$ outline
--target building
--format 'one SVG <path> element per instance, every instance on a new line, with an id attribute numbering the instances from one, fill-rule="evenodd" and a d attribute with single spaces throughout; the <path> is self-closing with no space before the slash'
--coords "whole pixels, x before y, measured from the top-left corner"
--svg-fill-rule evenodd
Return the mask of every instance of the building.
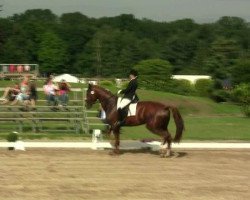
<path id="1" fill-rule="evenodd" d="M 205 75 L 173 75 L 172 77 L 173 79 L 182 80 L 187 80 L 191 82 L 191 84 L 195 84 L 197 80 L 202 79 L 211 79 L 211 76 Z"/>

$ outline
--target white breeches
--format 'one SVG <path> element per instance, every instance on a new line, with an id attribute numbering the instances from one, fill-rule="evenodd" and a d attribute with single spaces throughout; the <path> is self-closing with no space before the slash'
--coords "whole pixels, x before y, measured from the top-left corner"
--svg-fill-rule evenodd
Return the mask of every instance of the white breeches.
<path id="1" fill-rule="evenodd" d="M 130 99 L 124 98 L 120 101 L 118 100 L 119 101 L 117 105 L 117 109 L 121 108 L 121 109 L 127 106 L 131 101 Z"/>

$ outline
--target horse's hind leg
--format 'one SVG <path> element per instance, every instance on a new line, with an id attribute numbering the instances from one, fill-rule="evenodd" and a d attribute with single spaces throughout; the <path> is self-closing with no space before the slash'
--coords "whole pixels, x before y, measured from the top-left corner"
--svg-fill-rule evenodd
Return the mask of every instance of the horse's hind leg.
<path id="1" fill-rule="evenodd" d="M 163 157 L 169 157 L 171 154 L 171 149 L 172 139 L 171 135 L 168 131 L 167 129 L 165 132 L 164 130 L 164 134 L 163 145 L 162 143 L 164 154 L 163 152 Z M 167 142 L 167 148 L 164 148 L 166 144 Z"/>
<path id="2" fill-rule="evenodd" d="M 146 126 L 147 128 L 148 129 L 155 134 L 156 134 L 162 137 L 163 139 L 162 145 L 160 151 L 160 155 L 163 157 L 169 157 L 171 154 L 171 148 L 172 138 L 167 128 L 169 121 L 170 117 L 169 112 L 163 115 L 159 115 L 157 116 L 149 122 L 148 122 Z M 167 147 L 166 145 L 167 142 Z"/>
<path id="3" fill-rule="evenodd" d="M 115 139 L 114 144 L 114 148 L 112 152 L 109 154 L 113 155 L 117 155 L 121 152 L 119 151 L 120 141 L 120 129 L 117 129 L 113 130 L 113 133 L 115 138 L 113 139 Z"/>
<path id="4" fill-rule="evenodd" d="M 163 139 L 163 140 L 160 151 L 160 155 L 163 157 L 169 157 L 171 154 L 171 149 L 172 139 L 171 135 L 168 130 L 157 129 L 152 127 L 149 125 L 147 125 L 147 127 L 149 130 L 155 134 L 156 134 L 162 137 Z"/>

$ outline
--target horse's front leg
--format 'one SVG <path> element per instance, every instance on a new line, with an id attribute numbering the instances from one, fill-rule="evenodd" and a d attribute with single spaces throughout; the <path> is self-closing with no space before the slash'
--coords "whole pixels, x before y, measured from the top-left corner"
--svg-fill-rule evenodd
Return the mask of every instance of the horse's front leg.
<path id="1" fill-rule="evenodd" d="M 112 127 L 110 126 L 108 126 L 105 131 L 105 134 L 109 137 L 111 137 L 112 129 Z"/>
<path id="2" fill-rule="evenodd" d="M 120 130 L 114 129 L 116 130 L 113 130 L 114 135 L 115 139 L 114 145 L 113 154 L 117 154 L 116 155 L 120 153 L 119 147 L 120 145 Z"/>

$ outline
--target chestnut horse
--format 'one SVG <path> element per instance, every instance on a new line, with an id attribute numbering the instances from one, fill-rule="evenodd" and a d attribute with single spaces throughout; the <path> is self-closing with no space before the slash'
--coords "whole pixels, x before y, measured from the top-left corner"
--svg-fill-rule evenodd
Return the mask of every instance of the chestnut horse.
<path id="1" fill-rule="evenodd" d="M 175 142 L 180 142 L 184 128 L 184 123 L 182 118 L 177 108 L 176 107 L 164 105 L 160 103 L 151 101 L 142 101 L 137 103 L 136 114 L 137 115 L 133 116 L 126 117 L 124 126 L 135 126 L 139 125 L 146 124 L 147 129 L 153 133 L 159 135 L 163 138 L 162 148 L 160 152 L 162 156 L 170 156 L 171 150 L 171 146 L 172 140 Z M 102 107 L 106 113 L 106 120 L 110 127 L 110 133 L 112 130 L 115 138 L 114 150 L 113 153 L 117 154 L 119 153 L 120 135 L 120 127 L 114 126 L 118 118 L 117 105 L 118 96 L 114 95 L 109 91 L 101 87 L 94 85 L 89 84 L 89 86 L 86 95 L 86 107 L 90 108 L 98 99 L 102 106 Z M 172 139 L 171 135 L 168 130 L 168 126 L 170 118 L 170 112 L 171 110 L 176 126 L 176 133 L 174 138 Z M 166 146 L 166 142 L 167 144 L 167 149 Z"/>

